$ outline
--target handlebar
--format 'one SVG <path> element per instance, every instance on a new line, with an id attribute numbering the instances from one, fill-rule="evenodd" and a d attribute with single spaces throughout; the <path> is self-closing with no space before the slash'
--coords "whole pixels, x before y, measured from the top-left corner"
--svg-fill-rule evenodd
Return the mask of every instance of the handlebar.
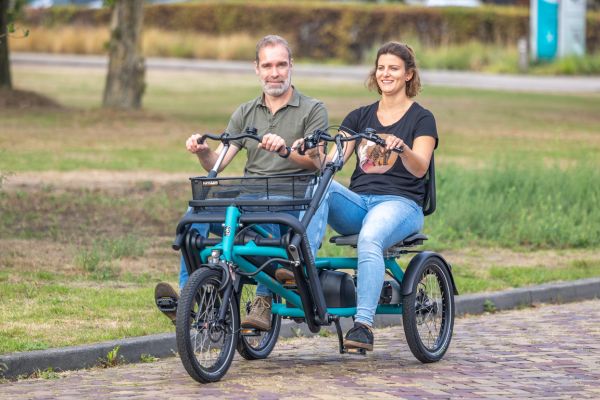
<path id="1" fill-rule="evenodd" d="M 219 135 L 213 134 L 205 134 L 200 137 L 197 141 L 198 144 L 202 144 L 208 139 L 219 141 L 226 145 L 228 145 L 230 141 L 243 139 L 248 138 L 256 141 L 260 143 L 262 142 L 263 137 L 257 135 L 257 130 L 254 128 L 246 128 L 245 133 L 241 134 L 232 134 L 225 132 Z M 283 147 L 286 149 L 286 154 L 280 157 L 286 158 L 290 156 L 292 149 L 288 146 L 283 146 L 279 148 L 278 147 L 277 152 L 281 151 Z"/>
<path id="2" fill-rule="evenodd" d="M 346 127 L 339 126 L 338 129 L 350 134 L 346 136 L 339 133 L 333 136 L 331 136 L 327 131 L 321 130 L 316 130 L 311 134 L 305 137 L 304 142 L 304 148 L 297 149 L 302 156 L 306 150 L 314 148 L 322 141 L 329 142 L 335 142 L 340 144 L 344 142 L 350 142 L 359 139 L 363 139 L 371 141 L 381 146 L 386 147 L 386 141 L 377 135 L 375 129 L 367 128 L 363 131 L 357 133 Z M 402 154 L 404 145 L 391 150 Z M 339 147 L 338 145 L 338 150 L 342 150 Z"/>

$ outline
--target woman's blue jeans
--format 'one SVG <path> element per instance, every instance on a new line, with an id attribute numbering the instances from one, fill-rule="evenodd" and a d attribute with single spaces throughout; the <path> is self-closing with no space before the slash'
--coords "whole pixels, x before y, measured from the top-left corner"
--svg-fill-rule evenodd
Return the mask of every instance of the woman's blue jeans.
<path id="1" fill-rule="evenodd" d="M 325 234 L 327 223 L 337 232 L 343 235 L 359 234 L 358 242 L 357 313 L 355 317 L 356 321 L 372 326 L 385 276 L 385 268 L 383 254 L 385 249 L 422 229 L 424 221 L 422 209 L 416 202 L 402 196 L 388 195 L 368 195 L 355 193 L 333 180 L 307 229 L 307 234 L 311 241 L 311 247 L 314 254 Z"/>

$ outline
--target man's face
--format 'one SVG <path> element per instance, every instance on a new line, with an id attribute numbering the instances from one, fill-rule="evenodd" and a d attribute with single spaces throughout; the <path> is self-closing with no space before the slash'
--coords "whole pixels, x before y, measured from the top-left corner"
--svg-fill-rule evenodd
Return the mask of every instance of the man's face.
<path id="1" fill-rule="evenodd" d="M 256 73 L 259 77 L 263 88 L 263 92 L 269 96 L 278 97 L 287 92 L 291 84 L 291 73 L 292 65 L 287 51 L 285 47 L 281 45 L 264 46 L 258 53 L 258 61 L 256 64 Z"/>

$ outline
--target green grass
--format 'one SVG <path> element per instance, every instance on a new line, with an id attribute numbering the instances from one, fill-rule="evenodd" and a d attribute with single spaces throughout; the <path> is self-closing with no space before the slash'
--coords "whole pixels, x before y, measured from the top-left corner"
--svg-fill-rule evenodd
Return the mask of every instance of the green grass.
<path id="1" fill-rule="evenodd" d="M 26 279 L 18 283 L 0 281 L 0 322 L 0 353 L 36 350 L 75 344 L 90 343 L 124 337 L 137 336 L 170 330 L 170 323 L 153 307 L 149 307 L 153 300 L 153 288 L 150 284 L 121 287 L 118 281 L 109 285 L 101 285 L 83 280 L 73 282 L 73 277 L 57 276 L 57 282 L 44 282 Z M 12 275 L 13 279 L 22 275 L 17 272 Z"/>
<path id="2" fill-rule="evenodd" d="M 438 173 L 437 190 L 440 201 L 439 210 L 426 220 L 426 231 L 436 238 L 437 243 L 455 247 L 465 244 L 474 244 L 513 248 L 518 247 L 543 248 L 587 248 L 600 246 L 600 209 L 596 206 L 600 200 L 600 173 L 593 163 L 583 161 L 572 167 L 545 166 L 541 163 L 512 163 L 479 170 L 467 170 L 454 166 L 447 166 Z"/>
<path id="3" fill-rule="evenodd" d="M 197 159 L 184 151 L 184 140 L 193 132 L 220 132 L 226 126 L 229 116 L 238 104 L 259 95 L 258 84 L 254 75 L 154 72 L 148 74 L 148 89 L 143 101 L 146 111 L 137 113 L 114 113 L 92 109 L 100 104 L 104 73 L 93 70 L 82 73 L 77 70 L 38 70 L 23 68 L 14 72 L 16 85 L 23 88 L 33 88 L 71 107 L 79 107 L 74 111 L 49 111 L 0 113 L 4 128 L 0 138 L 0 171 L 67 171 L 91 169 L 116 170 L 198 171 Z M 418 101 L 435 113 L 441 140 L 437 158 L 443 161 L 459 160 L 464 163 L 485 163 L 497 156 L 513 153 L 518 159 L 576 161 L 582 157 L 593 161 L 600 148 L 598 135 L 600 95 L 559 95 L 486 91 L 426 86 Z M 294 83 L 304 93 L 322 100 L 328 107 L 331 124 L 339 124 L 349 110 L 376 100 L 376 96 L 365 89 L 361 82 L 298 78 Z M 241 171 L 243 160 L 239 157 L 228 171 Z"/>
<path id="4" fill-rule="evenodd" d="M 456 284 L 461 294 L 474 293 L 501 290 L 541 284 L 559 281 L 566 281 L 600 276 L 600 262 L 587 260 L 574 260 L 568 265 L 563 266 L 559 268 L 549 268 L 544 265 L 539 265 L 531 267 L 513 266 L 493 266 L 487 269 L 479 269 L 458 265 L 453 267 L 453 272 Z"/>

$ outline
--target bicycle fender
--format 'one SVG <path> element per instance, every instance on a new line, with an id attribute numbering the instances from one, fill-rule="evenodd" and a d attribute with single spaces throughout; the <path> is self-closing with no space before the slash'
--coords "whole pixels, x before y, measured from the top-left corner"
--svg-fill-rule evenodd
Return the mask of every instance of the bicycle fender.
<path id="1" fill-rule="evenodd" d="M 420 253 L 419 253 L 412 258 L 407 267 L 403 278 L 401 291 L 403 296 L 406 296 L 412 293 L 415 289 L 414 285 L 417 271 L 419 266 L 425 263 L 430 258 L 436 258 L 441 261 L 442 267 L 446 269 L 450 277 L 454 295 L 459 295 L 452 273 L 451 265 L 439 254 L 431 251 L 425 251 Z"/>

